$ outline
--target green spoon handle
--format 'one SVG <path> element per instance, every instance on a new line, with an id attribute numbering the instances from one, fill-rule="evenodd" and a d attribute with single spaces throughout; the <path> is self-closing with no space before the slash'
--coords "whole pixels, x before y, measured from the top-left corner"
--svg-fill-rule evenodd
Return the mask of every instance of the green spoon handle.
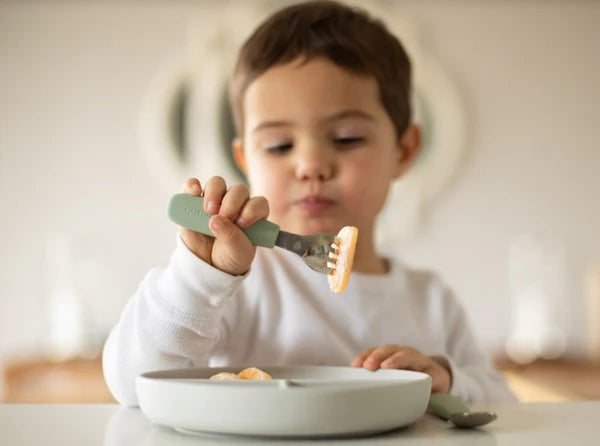
<path id="1" fill-rule="evenodd" d="M 168 217 L 174 222 L 183 227 L 202 234 L 215 237 L 209 227 L 209 221 L 212 216 L 203 210 L 203 197 L 187 194 L 177 194 L 171 197 L 168 206 Z M 254 245 L 269 248 L 273 248 L 280 230 L 279 226 L 267 220 L 261 220 L 242 230 Z"/>
<path id="2" fill-rule="evenodd" d="M 460 398 L 454 395 L 438 393 L 433 393 L 430 397 L 428 408 L 429 411 L 441 418 L 448 420 L 453 413 L 461 413 L 469 411 L 469 406 Z"/>

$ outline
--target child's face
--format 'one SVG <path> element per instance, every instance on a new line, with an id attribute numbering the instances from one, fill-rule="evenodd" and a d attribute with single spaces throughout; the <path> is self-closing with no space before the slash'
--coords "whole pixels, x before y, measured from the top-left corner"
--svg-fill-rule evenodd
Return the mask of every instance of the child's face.
<path id="1" fill-rule="evenodd" d="M 380 102 L 377 83 L 373 77 L 359 77 L 341 68 L 324 58 L 315 58 L 303 64 L 298 60 L 271 68 L 250 84 L 245 94 L 243 106 L 244 123 L 243 148 L 239 141 L 234 144 L 236 156 L 245 170 L 254 195 L 263 195 L 268 199 L 270 210 L 269 219 L 288 231 L 304 234 L 322 231 L 336 233 L 342 226 L 351 225 L 359 228 L 359 238 L 372 235 L 375 219 L 384 204 L 391 181 L 400 176 L 416 152 L 416 147 L 406 146 L 405 137 L 398 138 L 391 120 Z"/>

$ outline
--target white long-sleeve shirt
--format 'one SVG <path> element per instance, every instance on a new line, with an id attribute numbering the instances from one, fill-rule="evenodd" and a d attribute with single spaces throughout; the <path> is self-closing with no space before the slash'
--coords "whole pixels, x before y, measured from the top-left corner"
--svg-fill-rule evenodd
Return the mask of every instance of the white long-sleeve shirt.
<path id="1" fill-rule="evenodd" d="M 112 393 L 119 402 L 126 405 L 138 405 L 134 377 L 149 370 L 215 366 L 288 365 L 329 365 L 348 366 L 355 356 L 367 348 L 391 343 L 413 347 L 428 355 L 440 355 L 448 360 L 452 371 L 452 392 L 470 402 L 515 401 L 502 377 L 490 367 L 489 361 L 477 345 L 463 310 L 448 288 L 431 272 L 410 270 L 394 259 L 390 259 L 390 271 L 384 275 L 352 274 L 346 291 L 341 295 L 330 292 L 326 276 L 310 270 L 297 255 L 278 249 L 259 249 L 249 273 L 243 276 L 230 276 L 197 258 L 178 237 L 177 246 L 168 267 L 150 270 L 124 309 L 118 323 L 111 332 L 104 348 L 103 363 L 105 378 Z"/>

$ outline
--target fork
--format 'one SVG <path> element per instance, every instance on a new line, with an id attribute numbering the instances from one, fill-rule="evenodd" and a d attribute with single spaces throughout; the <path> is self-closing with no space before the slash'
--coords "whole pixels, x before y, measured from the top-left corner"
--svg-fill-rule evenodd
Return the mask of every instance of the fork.
<path id="1" fill-rule="evenodd" d="M 299 255 L 310 268 L 320 273 L 329 274 L 335 269 L 336 258 L 339 253 L 339 240 L 333 235 L 325 232 L 304 236 L 280 230 L 279 226 L 267 220 L 263 219 L 246 228 L 242 229 L 254 245 L 269 248 L 277 246 Z M 212 216 L 203 210 L 203 197 L 199 196 L 181 193 L 171 197 L 168 206 L 168 215 L 171 220 L 179 225 L 191 230 L 206 235 L 215 237 L 209 227 L 209 221 Z"/>

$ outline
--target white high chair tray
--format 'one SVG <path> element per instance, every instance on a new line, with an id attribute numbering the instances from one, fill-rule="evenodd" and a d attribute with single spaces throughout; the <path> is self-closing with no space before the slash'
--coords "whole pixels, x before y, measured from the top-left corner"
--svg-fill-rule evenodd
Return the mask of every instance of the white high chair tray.
<path id="1" fill-rule="evenodd" d="M 256 436 L 307 437 L 362 435 L 390 430 L 412 423 L 424 414 L 429 400 L 431 379 L 427 374 L 412 371 L 383 369 L 373 372 L 361 368 L 318 366 L 257 366 L 274 377 L 272 381 L 233 380 L 208 381 L 212 375 L 222 372 L 237 373 L 246 367 L 184 369 L 147 372 L 138 376 L 136 386 L 141 410 L 152 422 L 182 431 Z"/>

